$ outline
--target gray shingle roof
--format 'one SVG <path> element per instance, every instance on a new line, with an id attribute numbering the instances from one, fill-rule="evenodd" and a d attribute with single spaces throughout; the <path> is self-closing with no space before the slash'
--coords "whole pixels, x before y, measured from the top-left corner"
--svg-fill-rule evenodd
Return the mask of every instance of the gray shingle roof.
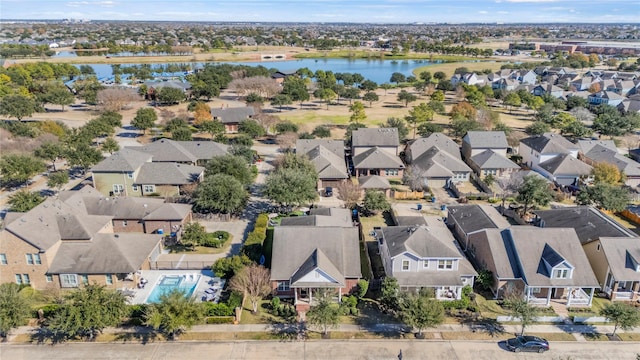
<path id="1" fill-rule="evenodd" d="M 140 269 L 143 264 L 162 240 L 162 236 L 155 234 L 124 233 L 116 234 L 98 233 L 94 235 L 91 240 L 82 241 L 62 242 L 48 270 L 49 274 L 73 273 L 80 274 L 106 274 L 131 273 Z"/>
<path id="2" fill-rule="evenodd" d="M 516 164 L 510 160 L 499 154 L 498 154 L 491 150 L 486 150 L 474 156 L 470 159 L 481 169 L 518 169 L 521 167 Z"/>
<path id="3" fill-rule="evenodd" d="M 509 222 L 498 213 L 496 209 L 489 205 L 458 205 L 448 207 L 449 218 L 455 221 L 462 230 L 467 234 L 484 229 L 493 229 L 491 228 L 503 229 L 510 226 Z"/>
<path id="4" fill-rule="evenodd" d="M 471 168 L 458 157 L 455 157 L 449 153 L 434 146 L 429 149 L 413 160 L 412 165 L 413 166 L 423 171 L 425 177 L 449 177 L 454 175 L 454 172 L 472 172 Z"/>
<path id="5" fill-rule="evenodd" d="M 395 146 L 399 146 L 399 136 L 396 128 L 362 128 L 352 131 L 352 147 L 362 147 L 377 146 L 382 147 Z"/>
<path id="6" fill-rule="evenodd" d="M 492 148 L 508 148 L 508 143 L 504 131 L 470 131 L 463 137 L 463 141 L 467 142 L 473 149 Z"/>
<path id="7" fill-rule="evenodd" d="M 590 152 L 594 147 L 599 146 L 617 152 L 617 148 L 613 140 L 594 140 L 591 139 L 587 140 L 578 140 L 577 145 L 582 153 L 586 154 Z"/>
<path id="8" fill-rule="evenodd" d="M 564 207 L 547 210 L 535 210 L 534 213 L 539 220 L 537 220 L 539 226 L 546 228 L 573 228 L 582 244 L 585 244 L 601 237 L 632 237 L 636 235 L 605 214 L 592 207 L 581 206 L 579 207 Z"/>
<path id="9" fill-rule="evenodd" d="M 384 177 L 376 175 L 371 175 L 369 176 L 363 176 L 358 178 L 359 184 L 362 189 L 391 189 L 390 183 L 388 179 Z"/>
<path id="10" fill-rule="evenodd" d="M 220 156 L 228 154 L 228 146 L 211 141 L 175 141 L 168 139 L 161 139 L 144 146 L 129 147 L 127 148 L 150 154 L 153 162 L 189 162 L 194 163 L 199 160 L 208 160 L 215 156 Z"/>
<path id="11" fill-rule="evenodd" d="M 288 217 L 281 219 L 280 226 L 310 226 L 333 227 L 353 227 L 352 217 L 349 209 L 329 208 L 315 208 L 310 210 L 309 216 L 300 216 Z"/>
<path id="12" fill-rule="evenodd" d="M 533 136 L 528 138 L 522 139 L 521 142 L 539 153 L 567 153 L 571 150 L 578 150 L 578 146 L 572 143 L 560 135 L 552 133 L 544 133 L 546 134 Z"/>
<path id="13" fill-rule="evenodd" d="M 135 150 L 137 149 L 124 148 L 108 157 L 92 167 L 90 171 L 95 172 L 134 172 L 143 164 L 152 160 L 152 156 L 149 154 Z"/>
<path id="14" fill-rule="evenodd" d="M 391 258 L 404 253 L 409 252 L 423 258 L 461 258 L 462 256 L 453 243 L 453 238 L 451 238 L 450 244 L 432 234 L 427 226 L 395 226 L 382 228 L 380 231 L 387 245 Z"/>
<path id="15" fill-rule="evenodd" d="M 272 280 L 289 280 L 308 259 L 317 250 L 321 250 L 344 278 L 361 278 L 359 255 L 358 230 L 354 227 L 347 228 L 339 227 L 310 227 L 288 226 L 279 226 L 274 228 L 271 277 Z"/>
<path id="16" fill-rule="evenodd" d="M 597 163 L 605 162 L 614 165 L 627 176 L 636 176 L 640 175 L 640 163 L 626 157 L 618 153 L 617 149 L 612 149 L 604 145 L 597 144 L 584 154 L 587 158 Z"/>
<path id="17" fill-rule="evenodd" d="M 306 154 L 310 151 L 318 146 L 322 146 L 332 152 L 340 158 L 344 158 L 345 155 L 344 142 L 343 140 L 317 139 L 298 139 L 296 143 L 296 154 L 302 155 Z"/>
<path id="18" fill-rule="evenodd" d="M 579 160 L 568 154 L 562 154 L 537 165 L 555 176 L 587 176 L 591 174 L 593 168 L 587 164 Z"/>
<path id="19" fill-rule="evenodd" d="M 377 147 L 373 147 L 354 157 L 353 158 L 354 167 L 357 169 L 381 169 L 385 168 L 390 169 L 399 169 L 404 168 L 404 165 L 398 156 L 391 155 Z"/>
<path id="20" fill-rule="evenodd" d="M 346 167 L 344 156 L 340 157 L 333 152 L 321 145 L 318 145 L 307 152 L 306 154 L 314 165 L 320 179 L 346 179 L 350 177 Z"/>
<path id="21" fill-rule="evenodd" d="M 221 109 L 215 108 L 211 109 L 211 113 L 214 118 L 218 120 L 223 124 L 232 123 L 239 123 L 255 115 L 254 107 L 236 107 L 234 108 L 227 108 Z"/>
<path id="22" fill-rule="evenodd" d="M 637 264 L 640 264 L 640 238 L 636 237 L 632 238 L 618 238 L 604 237 L 599 240 L 610 269 L 616 281 L 640 281 L 640 272 L 636 271 Z"/>
<path id="23" fill-rule="evenodd" d="M 320 249 L 316 248 L 291 277 L 291 282 L 290 286 L 296 287 L 317 286 L 317 282 L 304 282 L 304 277 L 313 271 L 318 270 L 326 274 L 333 281 L 329 282 L 324 282 L 321 284 L 325 287 L 332 285 L 336 287 L 344 287 L 346 284 L 345 277 L 328 256 Z"/>
<path id="24" fill-rule="evenodd" d="M 134 182 L 142 185 L 146 184 L 159 185 L 182 185 L 194 182 L 203 174 L 205 168 L 203 167 L 185 164 L 171 163 L 145 163 L 141 168 Z"/>
<path id="25" fill-rule="evenodd" d="M 461 159 L 460 149 L 457 143 L 442 133 L 434 133 L 426 138 L 419 138 L 415 140 L 408 146 L 411 157 L 412 160 L 417 158 L 434 146 L 442 150 L 459 159 Z"/>

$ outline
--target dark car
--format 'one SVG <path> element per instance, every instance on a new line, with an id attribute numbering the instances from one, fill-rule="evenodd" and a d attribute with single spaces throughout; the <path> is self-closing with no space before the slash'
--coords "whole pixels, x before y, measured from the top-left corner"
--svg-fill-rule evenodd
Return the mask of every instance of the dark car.
<path id="1" fill-rule="evenodd" d="M 325 190 L 325 195 L 326 197 L 330 197 L 333 196 L 333 188 L 331 187 L 326 187 Z"/>
<path id="2" fill-rule="evenodd" d="M 517 337 L 510 339 L 506 341 L 506 347 L 510 350 L 514 352 L 522 352 L 520 351 L 535 352 L 542 353 L 549 350 L 549 344 L 547 340 L 538 337 L 532 336 L 517 336 Z"/>

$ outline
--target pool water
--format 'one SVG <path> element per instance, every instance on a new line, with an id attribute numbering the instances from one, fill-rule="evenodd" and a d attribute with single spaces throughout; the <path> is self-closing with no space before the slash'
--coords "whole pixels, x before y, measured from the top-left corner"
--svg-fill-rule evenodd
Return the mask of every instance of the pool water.
<path id="1" fill-rule="evenodd" d="M 184 293 L 188 297 L 192 296 L 197 286 L 200 276 L 200 275 L 195 276 L 195 279 L 187 278 L 181 275 L 164 275 L 159 280 L 146 300 L 146 303 L 156 303 L 160 302 L 160 297 L 165 294 L 177 289 Z"/>

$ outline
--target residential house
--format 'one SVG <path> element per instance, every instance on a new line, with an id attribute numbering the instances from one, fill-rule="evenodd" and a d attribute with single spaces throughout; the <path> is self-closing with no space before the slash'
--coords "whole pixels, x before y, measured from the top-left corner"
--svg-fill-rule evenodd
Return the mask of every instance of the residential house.
<path id="1" fill-rule="evenodd" d="M 376 175 L 391 178 L 402 178 L 404 171 L 404 165 L 400 158 L 396 155 L 393 155 L 381 148 L 373 147 L 365 151 L 353 156 L 353 164 L 355 171 L 357 177 L 363 176 Z"/>
<path id="2" fill-rule="evenodd" d="M 274 295 L 283 298 L 292 298 L 297 311 L 302 314 L 308 311 L 320 292 L 330 292 L 330 296 L 336 301 L 340 301 L 342 296 L 352 293 L 357 287 L 357 282 L 361 278 L 358 229 L 354 227 L 318 226 L 277 226 L 274 228 L 270 280 Z"/>
<path id="3" fill-rule="evenodd" d="M 11 282 L 30 285 L 36 290 L 67 288 L 73 288 L 92 283 L 104 285 L 110 288 L 134 287 L 136 283 L 136 271 L 150 269 L 150 264 L 162 251 L 162 236 L 154 234 L 126 233 L 114 233 L 111 216 L 88 214 L 75 204 L 69 204 L 61 198 L 50 198 L 26 213 L 8 213 L 5 218 L 5 226 L 0 233 L 0 283 Z"/>
<path id="4" fill-rule="evenodd" d="M 491 288 L 495 298 L 505 298 L 511 296 L 521 296 L 531 304 L 543 306 L 549 306 L 552 301 L 563 304 L 568 307 L 591 306 L 593 296 L 599 285 L 574 230 L 569 228 L 539 228 L 526 226 L 512 226 L 506 229 L 485 229 L 469 235 L 469 247 L 467 253 L 478 269 L 490 270 L 495 280 Z"/>
<path id="5" fill-rule="evenodd" d="M 507 150 L 509 146 L 504 131 L 470 131 L 462 138 L 462 154 L 465 159 L 469 159 L 474 156 L 479 154 L 487 150 L 491 150 L 495 153 L 505 157 L 507 156 Z"/>
<path id="6" fill-rule="evenodd" d="M 484 229 L 505 229 L 511 225 L 492 205 L 481 205 L 475 204 L 473 205 L 463 205 L 449 206 L 446 223 L 453 233 L 465 252 L 468 246 L 469 235 Z"/>
<path id="7" fill-rule="evenodd" d="M 600 79 L 589 76 L 585 76 L 574 80 L 570 83 L 571 87 L 575 88 L 576 91 L 584 91 L 589 90 L 589 89 L 595 81 L 596 82 L 600 81 Z"/>
<path id="8" fill-rule="evenodd" d="M 465 73 L 463 74 L 455 74 L 450 78 L 451 83 L 455 88 L 459 83 L 463 83 L 467 85 L 477 85 L 481 86 L 488 82 L 486 76 L 475 74 L 477 73 Z"/>
<path id="9" fill-rule="evenodd" d="M 555 209 L 545 210 L 534 210 L 535 217 L 533 220 L 533 224 L 539 227 L 546 228 L 573 228 L 583 246 L 602 237 L 634 237 L 637 235 L 623 226 L 596 208 L 588 206 L 580 206 L 578 207 L 560 207 Z"/>
<path id="10" fill-rule="evenodd" d="M 521 70 L 514 73 L 515 77 L 516 75 L 516 80 L 523 84 L 526 84 L 533 85 L 537 83 L 537 74 L 532 70 Z"/>
<path id="11" fill-rule="evenodd" d="M 600 91 L 592 94 L 588 96 L 589 104 L 594 105 L 599 105 L 604 104 L 616 107 L 624 100 L 624 97 L 612 91 L 608 91 Z"/>
<path id="12" fill-rule="evenodd" d="M 457 158 L 461 159 L 460 147 L 453 140 L 442 133 L 433 133 L 427 137 L 421 137 L 410 142 L 405 149 L 405 160 L 407 164 L 411 164 L 413 160 L 417 158 L 434 146 L 438 147 L 440 150 L 444 151 Z"/>
<path id="13" fill-rule="evenodd" d="M 391 187 L 390 183 L 388 179 L 384 177 L 375 175 L 371 175 L 369 176 L 362 176 L 358 178 L 359 186 L 362 190 L 362 196 L 368 190 L 382 191 L 388 198 L 391 194 Z"/>
<path id="14" fill-rule="evenodd" d="M 559 185 L 566 186 L 577 186 L 582 183 L 588 182 L 593 178 L 592 174 L 593 168 L 589 165 L 575 158 L 569 154 L 562 154 L 539 164 L 535 170 L 548 179 Z"/>
<path id="15" fill-rule="evenodd" d="M 401 291 L 418 291 L 422 289 L 433 289 L 437 300 L 452 300 L 461 299 L 463 286 L 473 286 L 474 278 L 477 274 L 456 244 L 455 240 L 445 225 L 439 217 L 430 216 L 426 218 L 427 225 L 395 226 L 382 228 L 376 231 L 378 245 L 386 276 L 396 278 Z"/>
<path id="16" fill-rule="evenodd" d="M 636 99 L 628 98 L 630 99 L 624 99 L 619 105 L 618 103 L 617 109 L 621 112 L 625 114 L 635 114 L 640 113 L 640 98 Z"/>
<path id="17" fill-rule="evenodd" d="M 640 238 L 636 237 L 632 238 L 612 237 L 602 237 L 594 241 L 583 245 L 584 250 L 602 290 L 613 301 L 640 301 Z"/>
<path id="18" fill-rule="evenodd" d="M 277 71 L 271 75 L 271 78 L 275 80 L 278 84 L 282 84 L 286 78 L 291 76 L 295 76 L 297 72 L 297 70 L 287 70 L 283 71 Z"/>
<path id="19" fill-rule="evenodd" d="M 604 90 L 608 91 L 612 91 L 622 96 L 629 96 L 634 95 L 637 91 L 636 83 L 632 80 L 627 80 L 615 79 L 613 86 L 607 86 Z"/>
<path id="20" fill-rule="evenodd" d="M 214 157 L 228 155 L 230 146 L 212 141 L 176 141 L 169 139 L 161 139 L 142 146 L 125 147 L 127 149 L 139 151 L 151 155 L 153 162 L 171 162 L 195 165 L 204 165 L 209 160 Z"/>
<path id="21" fill-rule="evenodd" d="M 469 182 L 472 169 L 458 157 L 451 154 L 447 150 L 442 150 L 437 146 L 433 146 L 417 157 L 413 159 L 411 165 L 412 176 L 415 176 L 421 179 L 424 186 L 434 188 L 447 187 L 453 182 Z"/>
<path id="22" fill-rule="evenodd" d="M 640 183 L 640 163 L 637 162 L 619 153 L 617 148 L 612 140 L 579 140 L 577 143 L 580 148 L 579 159 L 590 165 L 594 166 L 599 163 L 606 163 L 615 165 L 621 173 L 625 175 L 625 184 L 631 187 L 637 187 Z"/>
<path id="23" fill-rule="evenodd" d="M 548 95 L 552 97 L 559 98 L 563 96 L 563 89 L 550 83 L 541 83 L 533 88 L 532 93 L 535 96 L 539 96 Z"/>
<path id="24" fill-rule="evenodd" d="M 245 120 L 250 119 L 255 115 L 255 111 L 253 107 L 249 106 L 244 107 L 220 108 L 215 108 L 211 109 L 211 114 L 214 120 L 220 121 L 224 125 L 226 133 L 237 133 L 240 123 Z"/>
<path id="25" fill-rule="evenodd" d="M 491 150 L 486 150 L 470 158 L 468 161 L 469 166 L 473 169 L 480 179 L 483 179 L 491 175 L 494 179 L 499 178 L 511 177 L 512 173 L 520 169 L 520 166 L 503 156 Z"/>
<path id="26" fill-rule="evenodd" d="M 300 155 L 307 156 L 314 165 L 318 175 L 318 188 L 324 188 L 328 186 L 334 187 L 346 180 L 350 177 L 345 161 L 344 141 L 340 140 L 316 139 L 299 139 L 296 143 L 296 153 Z"/>
<path id="27" fill-rule="evenodd" d="M 538 171 L 538 164 L 542 163 L 564 154 L 568 154 L 573 157 L 578 158 L 579 147 L 569 141 L 561 135 L 553 133 L 546 133 L 542 135 L 537 135 L 520 140 L 519 150 L 518 154 L 522 156 L 523 165 L 525 164 L 534 170 Z"/>
<path id="28" fill-rule="evenodd" d="M 354 157 L 375 147 L 376 148 L 394 156 L 399 156 L 399 136 L 396 128 L 361 128 L 353 131 L 351 141 L 351 153 Z"/>
<path id="29" fill-rule="evenodd" d="M 507 79 L 501 78 L 503 79 L 499 79 L 494 82 L 492 82 L 492 89 L 495 90 L 514 91 L 520 84 L 521 83 L 516 80 L 512 79 Z"/>
<path id="30" fill-rule="evenodd" d="M 190 83 L 185 81 L 185 82 L 174 80 L 168 81 L 149 81 L 144 83 L 147 87 L 147 91 L 146 98 L 152 100 L 156 100 L 158 94 L 162 88 L 173 88 L 178 89 L 183 92 L 185 96 L 192 87 Z"/>
<path id="31" fill-rule="evenodd" d="M 313 208 L 309 210 L 308 215 L 300 216 L 293 216 L 282 218 L 280 222 L 280 226 L 306 226 L 329 227 L 343 227 L 347 228 L 354 227 L 351 211 L 345 208 Z"/>

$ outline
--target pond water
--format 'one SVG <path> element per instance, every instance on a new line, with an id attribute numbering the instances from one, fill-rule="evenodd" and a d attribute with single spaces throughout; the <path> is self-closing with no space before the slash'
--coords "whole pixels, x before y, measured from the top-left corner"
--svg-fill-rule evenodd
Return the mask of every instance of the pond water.
<path id="1" fill-rule="evenodd" d="M 390 82 L 390 77 L 394 72 L 398 72 L 408 76 L 412 75 L 412 71 L 416 68 L 433 64 L 438 62 L 431 62 L 427 60 L 392 60 L 344 59 L 295 59 L 297 60 L 275 61 L 249 62 L 224 62 L 230 64 L 254 66 L 263 66 L 270 69 L 274 68 L 281 71 L 297 70 L 301 68 L 308 68 L 313 72 L 318 70 L 331 71 L 335 73 L 359 73 L 366 79 L 372 80 L 379 84 Z M 112 69 L 111 64 L 85 64 L 93 67 L 99 79 L 112 76 Z M 201 66 L 206 63 L 196 63 L 182 62 L 190 64 Z M 150 64 L 152 68 L 167 64 Z M 136 64 L 122 64 L 122 67 L 134 65 Z M 208 64 L 221 64 L 221 62 Z"/>

